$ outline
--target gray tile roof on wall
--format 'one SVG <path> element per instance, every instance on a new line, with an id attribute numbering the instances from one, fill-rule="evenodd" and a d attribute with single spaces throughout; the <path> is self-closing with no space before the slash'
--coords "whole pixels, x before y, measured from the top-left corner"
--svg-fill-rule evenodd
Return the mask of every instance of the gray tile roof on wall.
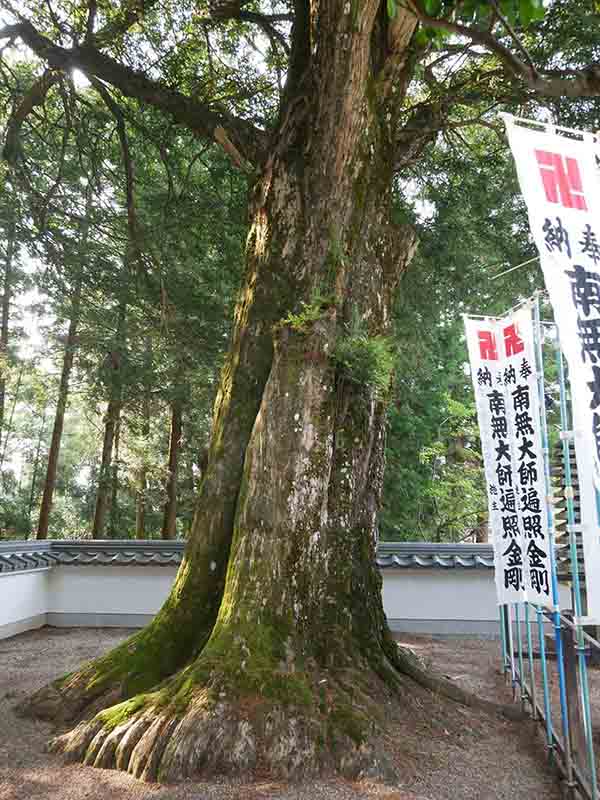
<path id="1" fill-rule="evenodd" d="M 377 563 L 380 568 L 475 568 L 492 569 L 494 564 L 492 544 L 466 544 L 418 542 L 380 542 L 377 551 Z"/>
<path id="2" fill-rule="evenodd" d="M 46 568 L 56 565 L 146 566 L 178 566 L 182 560 L 185 543 L 181 541 L 143 540 L 47 540 L 43 541 L 14 541 L 0 542 L 0 573 Z M 491 544 L 443 544 L 419 542 L 380 542 L 377 553 L 377 564 L 381 569 L 398 568 L 480 568 L 489 569 L 493 567 L 493 554 Z"/>
<path id="3" fill-rule="evenodd" d="M 0 574 L 33 569 L 49 568 L 56 565 L 145 566 L 158 566 L 177 567 L 182 561 L 185 543 L 180 541 L 146 540 L 47 540 L 43 541 L 12 541 L 0 542 Z M 380 569 L 413 569 L 418 568 L 433 569 L 492 569 L 494 564 L 492 544 L 480 544 L 413 542 L 386 542 L 379 542 L 376 561 Z M 561 545 L 556 549 L 559 572 L 567 558 L 566 549 Z"/>

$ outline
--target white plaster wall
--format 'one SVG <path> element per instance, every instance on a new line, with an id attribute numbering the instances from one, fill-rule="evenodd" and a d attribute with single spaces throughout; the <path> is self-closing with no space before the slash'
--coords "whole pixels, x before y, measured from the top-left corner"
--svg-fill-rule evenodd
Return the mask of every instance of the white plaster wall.
<path id="1" fill-rule="evenodd" d="M 139 567 L 79 566 L 61 566 L 52 570 L 49 583 L 49 615 L 57 614 L 68 615 L 139 615 L 143 617 L 156 614 L 167 596 L 177 572 L 176 568 L 147 566 Z M 84 618 L 79 624 L 85 624 Z"/>
<path id="2" fill-rule="evenodd" d="M 465 620 L 496 620 L 498 616 L 492 570 L 442 569 L 430 569 L 416 568 L 412 569 L 384 570 L 383 575 L 383 603 L 388 618 L 420 620 L 426 619 Z"/>
<path id="3" fill-rule="evenodd" d="M 53 614 L 110 614 L 147 615 L 156 613 L 166 598 L 176 574 L 176 568 L 152 567 L 60 566 L 50 572 L 48 613 Z M 446 571 L 418 568 L 414 570 L 384 570 L 383 575 L 383 599 L 385 612 L 390 619 L 429 620 L 498 620 L 492 571 L 454 569 Z"/>
<path id="4" fill-rule="evenodd" d="M 477 569 L 417 569 L 388 569 L 383 572 L 383 603 L 386 614 L 393 629 L 419 632 L 428 628 L 435 633 L 458 633 L 470 630 L 474 633 L 495 635 L 498 623 L 499 614 L 496 598 L 493 571 Z M 561 609 L 571 608 L 570 593 L 568 587 L 561 585 L 559 589 Z"/>
<path id="5" fill-rule="evenodd" d="M 22 631 L 43 626 L 46 621 L 46 611 L 48 604 L 48 586 L 51 570 L 47 569 L 0 574 L 0 639 L 6 638 Z"/>
<path id="6" fill-rule="evenodd" d="M 48 570 L 0 574 L 0 638 L 46 624 L 61 626 L 143 626 L 158 611 L 168 594 L 177 570 L 170 567 L 59 566 Z M 397 631 L 432 633 L 498 635 L 498 614 L 492 570 L 432 569 L 415 569 L 387 569 L 383 571 L 383 602 L 391 627 Z M 569 591 L 561 586 L 561 608 L 570 608 Z"/>

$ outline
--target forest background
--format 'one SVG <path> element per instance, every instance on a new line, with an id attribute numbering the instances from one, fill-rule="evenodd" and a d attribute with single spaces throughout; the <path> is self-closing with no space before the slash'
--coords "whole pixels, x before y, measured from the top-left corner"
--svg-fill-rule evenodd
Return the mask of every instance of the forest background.
<path id="1" fill-rule="evenodd" d="M 39 61 L 24 48 L 3 63 L 0 76 L 0 119 L 5 135 L 0 214 L 0 538 L 185 538 L 190 531 L 198 485 L 202 478 L 217 380 L 229 335 L 241 273 L 246 234 L 247 176 L 218 148 L 206 145 L 156 112 L 120 97 L 118 105 L 101 85 L 90 85 L 77 70 L 44 91 L 45 103 L 19 119 L 20 104 L 40 79 Z M 401 282 L 395 309 L 396 328 L 390 357 L 395 363 L 394 393 L 388 422 L 387 461 L 380 535 L 383 539 L 449 541 L 485 540 L 487 515 L 479 441 L 463 333 L 462 313 L 499 314 L 543 285 L 498 111 L 504 109 L 573 127 L 595 129 L 597 100 L 549 98 L 532 106 L 489 103 L 483 91 L 457 112 L 460 121 L 443 129 L 404 172 L 397 196 L 397 219 L 411 221 L 419 231 L 420 249 Z M 250 114 L 257 90 L 275 112 L 284 79 L 280 69 L 283 44 L 275 32 L 237 22 L 207 30 L 205 46 L 185 58 L 207 60 L 221 81 L 234 64 L 247 75 L 247 86 L 230 85 L 230 102 Z M 560 0 L 524 41 L 535 62 L 548 63 L 556 54 L 559 27 L 561 58 L 576 66 L 600 51 L 599 28 L 589 25 L 587 4 Z M 156 22 L 156 57 L 169 58 L 160 48 L 161 26 Z M 460 50 L 446 68 L 459 70 Z"/>

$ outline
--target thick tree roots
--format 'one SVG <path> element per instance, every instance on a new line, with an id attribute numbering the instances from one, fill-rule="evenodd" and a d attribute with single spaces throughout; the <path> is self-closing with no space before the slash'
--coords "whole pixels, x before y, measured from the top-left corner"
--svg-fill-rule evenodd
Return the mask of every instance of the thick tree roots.
<path id="1" fill-rule="evenodd" d="M 258 774 L 289 780 L 299 780 L 327 773 L 337 773 L 352 779 L 363 777 L 388 780 L 394 779 L 394 770 L 380 743 L 380 730 L 383 719 L 374 698 L 366 698 L 364 678 L 349 692 L 351 678 L 345 675 L 343 688 L 327 678 L 319 679 L 323 690 L 315 689 L 316 703 L 285 703 L 256 695 L 231 697 L 230 692 L 213 690 L 220 681 L 210 680 L 212 689 L 196 687 L 190 691 L 187 707 L 178 709 L 173 701 L 164 705 L 165 689 L 176 690 L 181 705 L 181 682 L 149 695 L 138 697 L 107 709 L 81 722 L 71 731 L 54 739 L 50 746 L 51 751 L 64 753 L 67 759 L 102 768 L 123 770 L 144 781 L 175 782 L 191 778 L 205 778 L 222 774 L 249 778 Z"/>
<path id="2" fill-rule="evenodd" d="M 251 778 L 258 774 L 286 780 L 300 780 L 334 772 L 350 779 L 365 777 L 387 781 L 394 780 L 394 770 L 383 745 L 386 713 L 390 703 L 401 702 L 401 695 L 415 690 L 406 675 L 423 687 L 462 704 L 515 718 L 521 713 L 513 706 L 500 706 L 474 696 L 444 678 L 434 675 L 409 651 L 399 648 L 386 663 L 386 677 L 362 663 L 362 668 L 333 673 L 319 671 L 312 674 L 262 669 L 248 680 L 248 673 L 225 674 L 202 666 L 202 658 L 160 685 L 157 690 L 120 702 L 118 686 L 93 697 L 81 682 L 79 701 L 76 700 L 77 678 L 45 688 L 28 700 L 27 713 L 62 721 L 87 702 L 85 717 L 73 730 L 52 740 L 51 751 L 64 753 L 67 759 L 102 768 L 123 770 L 144 781 L 174 782 L 223 775 Z M 70 714 L 64 714 L 63 701 L 68 699 Z"/>

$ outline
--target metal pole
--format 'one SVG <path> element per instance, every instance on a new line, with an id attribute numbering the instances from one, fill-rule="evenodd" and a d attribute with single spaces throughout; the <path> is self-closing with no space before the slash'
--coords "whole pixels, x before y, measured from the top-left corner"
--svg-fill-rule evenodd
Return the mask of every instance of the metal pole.
<path id="1" fill-rule="evenodd" d="M 521 704 L 524 708 L 525 697 L 524 684 L 524 672 L 523 651 L 522 644 L 521 625 L 519 607 L 519 603 L 515 603 L 515 629 L 517 640 L 518 665 L 518 678 Z"/>
<path id="2" fill-rule="evenodd" d="M 556 357 L 559 377 L 561 432 L 568 528 L 571 571 L 575 618 L 577 650 L 585 732 L 588 764 L 593 800 L 597 800 L 598 796 L 594 750 L 592 735 L 591 712 L 583 627 L 581 623 L 582 605 L 575 527 L 574 495 L 571 469 L 569 439 L 572 434 L 569 430 L 564 362 L 557 331 L 556 342 Z"/>
<path id="3" fill-rule="evenodd" d="M 507 648 L 505 622 L 505 606 L 502 604 L 499 605 L 499 616 L 500 622 L 501 642 L 502 668 L 503 675 L 508 671 L 507 654 Z"/>
<path id="4" fill-rule="evenodd" d="M 544 461 L 545 484 L 547 500 L 548 544 L 550 559 L 553 609 L 560 702 L 566 764 L 567 768 L 567 781 L 572 784 L 572 764 L 570 750 L 570 744 L 565 672 L 559 604 L 559 596 L 554 547 L 554 521 L 553 506 L 551 500 L 551 488 L 547 424 L 545 409 L 544 377 L 539 302 L 539 293 L 536 292 L 534 299 L 534 336 L 537 366 L 537 377 L 540 411 L 541 430 Z"/>
<path id="5" fill-rule="evenodd" d="M 514 657 L 514 650 L 513 633 L 512 624 L 511 605 L 509 602 L 506 607 L 508 622 L 508 639 L 510 663 L 511 680 L 513 695 L 513 701 L 515 700 L 516 692 L 516 673 Z"/>
<path id="6" fill-rule="evenodd" d="M 538 631 L 543 692 L 547 745 L 550 757 L 552 757 L 554 746 L 552 730 L 552 716 L 548 680 L 546 654 L 545 646 L 543 613 L 541 606 L 536 606 L 536 612 Z"/>
<path id="7" fill-rule="evenodd" d="M 527 644 L 527 649 L 529 666 L 530 684 L 529 690 L 532 712 L 532 716 L 534 720 L 537 718 L 537 712 L 536 689 L 534 663 L 532 642 L 531 623 L 529 613 L 529 604 L 525 603 L 525 620 Z"/>

